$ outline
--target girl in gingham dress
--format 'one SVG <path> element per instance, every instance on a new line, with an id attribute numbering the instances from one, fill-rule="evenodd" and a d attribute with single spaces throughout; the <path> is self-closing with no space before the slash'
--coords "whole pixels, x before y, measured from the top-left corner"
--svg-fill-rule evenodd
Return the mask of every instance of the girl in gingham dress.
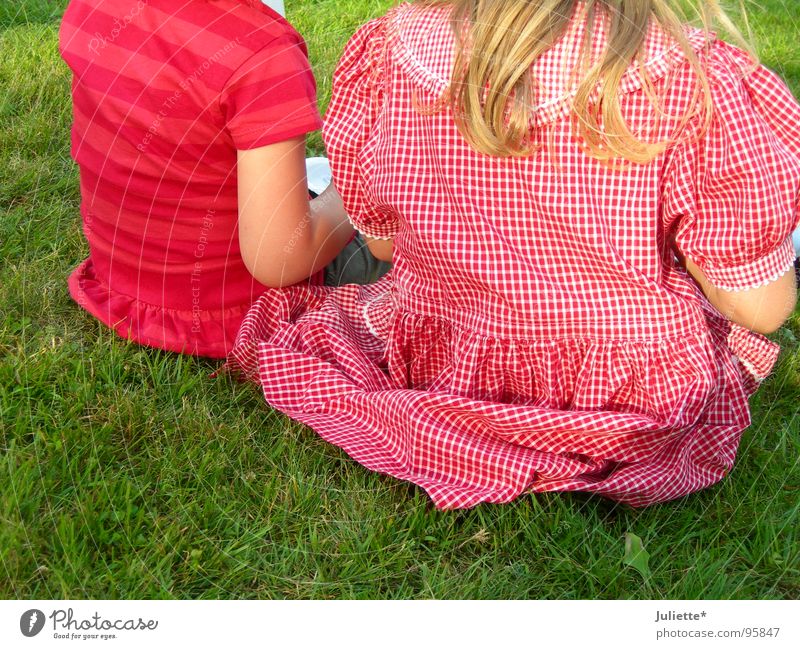
<path id="1" fill-rule="evenodd" d="M 337 70 L 324 134 L 336 182 L 354 226 L 370 240 L 373 252 L 394 262 L 393 273 L 372 286 L 294 287 L 268 292 L 253 307 L 241 328 L 229 365 L 261 384 L 267 403 L 312 428 L 364 466 L 420 485 L 443 510 L 511 500 L 524 492 L 588 491 L 638 506 L 673 499 L 714 484 L 731 470 L 741 433 L 749 425 L 748 398 L 774 365 L 779 348 L 762 335 L 776 330 L 795 308 L 792 232 L 797 226 L 800 189 L 800 108 L 783 82 L 737 47 L 716 39 L 707 29 L 682 28 L 668 0 L 506 0 L 450 0 L 403 4 L 361 28 L 348 44 Z M 715 1 L 697 2 L 705 24 L 725 17 Z"/>

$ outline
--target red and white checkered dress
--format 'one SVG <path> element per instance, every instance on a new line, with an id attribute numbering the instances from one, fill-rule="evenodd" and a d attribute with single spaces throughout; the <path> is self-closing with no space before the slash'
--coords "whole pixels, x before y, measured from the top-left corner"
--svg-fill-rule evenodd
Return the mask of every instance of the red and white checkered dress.
<path id="1" fill-rule="evenodd" d="M 337 184 L 356 228 L 370 237 L 395 239 L 393 273 L 373 286 L 297 287 L 267 292 L 247 315 L 229 364 L 259 383 L 269 404 L 309 426 L 367 468 L 419 484 L 442 509 L 508 501 L 525 492 L 580 490 L 593 492 L 638 506 L 679 497 L 719 481 L 732 467 L 741 432 L 749 425 L 748 396 L 772 367 L 779 349 L 765 338 L 731 325 L 713 310 L 675 259 L 673 246 L 696 261 L 714 284 L 725 289 L 746 289 L 774 280 L 792 267 L 791 233 L 797 223 L 800 182 L 800 108 L 782 82 L 764 67 L 749 71 L 746 55 L 729 45 L 692 32 L 692 42 L 708 65 L 715 105 L 714 123 L 703 138 L 677 145 L 649 164 L 612 169 L 584 155 L 571 125 L 566 70 L 576 53 L 582 26 L 577 19 L 566 37 L 533 66 L 541 87 L 534 125 L 545 146 L 527 158 L 494 158 L 473 151 L 459 134 L 449 111 L 419 110 L 442 94 L 449 78 L 454 43 L 445 10 L 404 5 L 362 27 L 350 41 L 337 70 L 324 133 Z M 681 54 L 654 30 L 648 39 L 647 67 L 667 111 L 679 115 L 689 100 L 691 70 Z M 653 122 L 639 73 L 631 70 L 622 83 L 624 112 L 635 130 Z M 651 135 L 662 140 L 676 121 L 664 118 Z"/>

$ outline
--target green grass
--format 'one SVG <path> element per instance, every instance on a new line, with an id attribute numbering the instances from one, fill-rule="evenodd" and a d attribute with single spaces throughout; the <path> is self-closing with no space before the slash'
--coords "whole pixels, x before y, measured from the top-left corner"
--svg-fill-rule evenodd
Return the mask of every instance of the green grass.
<path id="1" fill-rule="evenodd" d="M 580 494 L 526 496 L 507 506 L 483 505 L 469 511 L 439 513 L 414 486 L 366 471 L 312 432 L 267 408 L 255 387 L 209 377 L 219 364 L 138 347 L 120 340 L 76 306 L 67 295 L 65 277 L 87 251 L 79 228 L 77 173 L 68 156 L 69 76 L 57 53 L 57 16 L 64 3 L 31 0 L 1 5 L 0 20 L 0 304 L 0 598 L 297 598 L 795 598 L 800 596 L 800 366 L 798 313 L 776 336 L 786 347 L 777 370 L 753 400 L 753 425 L 744 435 L 736 468 L 720 485 L 684 499 L 639 511 Z M 308 39 L 323 106 L 327 103 L 332 67 L 353 28 L 389 5 L 387 0 L 289 0 L 290 17 Z M 784 74 L 796 92 L 800 89 L 800 7 L 792 0 L 763 1 L 753 17 L 765 63 Z M 649 581 L 623 564 L 624 536 L 629 532 L 640 536 L 651 556 Z M 322 149 L 317 136 L 310 148 Z"/>

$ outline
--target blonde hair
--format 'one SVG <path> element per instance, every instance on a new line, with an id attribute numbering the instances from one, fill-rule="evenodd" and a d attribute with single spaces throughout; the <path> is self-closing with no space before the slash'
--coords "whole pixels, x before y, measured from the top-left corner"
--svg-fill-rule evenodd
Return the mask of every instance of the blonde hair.
<path id="1" fill-rule="evenodd" d="M 709 84 L 702 65 L 690 43 L 683 25 L 698 18 L 705 30 L 720 27 L 755 60 L 753 49 L 717 0 L 416 0 L 419 5 L 452 6 L 451 22 L 457 41 L 455 63 L 447 96 L 460 131 L 470 144 L 480 152 L 497 156 L 528 155 L 536 151 L 531 136 L 531 122 L 536 102 L 536 82 L 530 73 L 531 65 L 564 35 L 576 11 L 584 11 L 587 28 L 579 59 L 578 69 L 571 71 L 577 80 L 577 89 L 571 108 L 579 136 L 591 156 L 604 161 L 623 160 L 645 164 L 663 152 L 670 142 L 649 142 L 633 133 L 623 116 L 619 93 L 622 77 L 635 64 L 643 78 L 643 87 L 658 116 L 661 112 L 643 61 L 645 39 L 652 21 L 656 22 L 667 36 L 679 46 L 694 71 L 695 86 L 690 108 L 680 117 L 678 134 L 690 120 L 700 118 L 702 132 L 708 127 L 712 112 Z M 609 41 L 598 61 L 590 62 L 593 26 L 599 11 L 604 20 Z M 682 10 L 685 5 L 693 15 Z"/>

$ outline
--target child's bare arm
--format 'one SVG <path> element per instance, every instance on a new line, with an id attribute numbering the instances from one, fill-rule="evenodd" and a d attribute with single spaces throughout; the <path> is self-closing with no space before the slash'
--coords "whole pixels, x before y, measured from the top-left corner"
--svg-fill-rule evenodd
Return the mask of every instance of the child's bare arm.
<path id="1" fill-rule="evenodd" d="M 239 240 L 242 258 L 249 271 L 259 282 L 272 287 L 288 286 L 307 278 L 328 264 L 343 248 L 352 236 L 353 230 L 349 223 L 340 198 L 335 189 L 331 188 L 309 203 L 306 183 L 304 138 L 300 137 L 251 150 L 238 151 Z"/>
<path id="2" fill-rule="evenodd" d="M 775 281 L 761 287 L 742 291 L 725 291 L 710 284 L 702 270 L 691 259 L 685 258 L 687 270 L 698 283 L 712 305 L 731 321 L 755 332 L 765 334 L 774 332 L 785 322 L 792 313 L 797 302 L 797 292 L 794 272 L 789 271 Z"/>

